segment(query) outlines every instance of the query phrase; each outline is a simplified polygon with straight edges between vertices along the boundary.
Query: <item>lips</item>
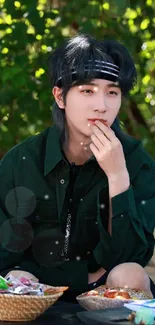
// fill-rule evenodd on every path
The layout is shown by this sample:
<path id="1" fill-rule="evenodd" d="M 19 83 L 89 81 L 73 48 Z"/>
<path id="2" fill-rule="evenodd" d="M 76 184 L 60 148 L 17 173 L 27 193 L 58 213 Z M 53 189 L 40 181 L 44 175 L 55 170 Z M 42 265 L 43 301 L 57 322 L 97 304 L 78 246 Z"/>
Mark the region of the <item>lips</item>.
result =
<path id="1" fill-rule="evenodd" d="M 99 120 L 101 122 L 106 125 L 108 125 L 108 124 L 107 120 L 99 119 L 88 119 L 89 122 L 93 124 L 95 124 L 95 121 Z"/>

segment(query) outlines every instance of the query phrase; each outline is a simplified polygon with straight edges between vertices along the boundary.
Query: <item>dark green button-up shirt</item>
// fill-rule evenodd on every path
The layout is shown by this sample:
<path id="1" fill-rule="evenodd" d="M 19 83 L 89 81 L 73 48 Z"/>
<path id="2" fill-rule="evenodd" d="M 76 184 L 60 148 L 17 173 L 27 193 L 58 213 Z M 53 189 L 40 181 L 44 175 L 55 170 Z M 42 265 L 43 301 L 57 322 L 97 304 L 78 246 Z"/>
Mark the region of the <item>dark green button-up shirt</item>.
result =
<path id="1" fill-rule="evenodd" d="M 53 285 L 67 285 L 74 290 L 83 291 L 88 289 L 88 272 L 94 272 L 102 266 L 108 270 L 120 263 L 133 261 L 145 266 L 153 255 L 154 243 L 153 231 L 155 224 L 155 163 L 148 153 L 143 149 L 141 142 L 127 136 L 121 140 L 130 177 L 130 189 L 112 198 L 112 237 L 107 230 L 107 222 L 109 214 L 109 193 L 107 176 L 99 166 L 94 156 L 88 160 L 81 168 L 75 181 L 72 197 L 71 231 L 69 239 L 68 260 L 63 260 L 61 255 L 64 245 L 64 239 L 66 232 L 66 226 L 68 203 L 66 195 L 69 182 L 70 165 L 65 158 L 61 149 L 58 129 L 54 126 L 37 135 L 29 138 L 9 151 L 0 162 L 0 272 L 3 276 L 11 269 L 18 267 L 32 273 L 38 277 L 41 282 Z"/>

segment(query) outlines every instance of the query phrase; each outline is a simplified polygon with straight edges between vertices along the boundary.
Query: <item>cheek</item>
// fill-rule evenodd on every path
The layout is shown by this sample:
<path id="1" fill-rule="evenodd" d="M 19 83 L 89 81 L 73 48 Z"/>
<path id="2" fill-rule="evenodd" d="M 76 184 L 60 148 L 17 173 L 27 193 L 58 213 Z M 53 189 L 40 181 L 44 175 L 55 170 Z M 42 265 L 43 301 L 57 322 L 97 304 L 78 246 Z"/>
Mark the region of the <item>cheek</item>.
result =
<path id="1" fill-rule="evenodd" d="M 119 97 L 115 100 L 114 105 L 115 110 L 117 113 L 120 109 L 121 105 L 121 97 Z"/>

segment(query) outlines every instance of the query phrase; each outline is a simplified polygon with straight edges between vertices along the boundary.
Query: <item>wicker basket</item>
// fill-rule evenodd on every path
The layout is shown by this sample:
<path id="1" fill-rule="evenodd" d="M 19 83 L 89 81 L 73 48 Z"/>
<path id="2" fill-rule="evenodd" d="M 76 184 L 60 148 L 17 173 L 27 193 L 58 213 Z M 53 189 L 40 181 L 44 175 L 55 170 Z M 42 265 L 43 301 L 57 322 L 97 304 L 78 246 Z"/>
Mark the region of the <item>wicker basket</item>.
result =
<path id="1" fill-rule="evenodd" d="M 53 295 L 41 296 L 20 295 L 4 294 L 0 294 L 0 320 L 7 321 L 30 321 L 35 319 L 38 317 L 59 299 L 59 297 L 63 295 L 63 292 L 59 292 Z"/>

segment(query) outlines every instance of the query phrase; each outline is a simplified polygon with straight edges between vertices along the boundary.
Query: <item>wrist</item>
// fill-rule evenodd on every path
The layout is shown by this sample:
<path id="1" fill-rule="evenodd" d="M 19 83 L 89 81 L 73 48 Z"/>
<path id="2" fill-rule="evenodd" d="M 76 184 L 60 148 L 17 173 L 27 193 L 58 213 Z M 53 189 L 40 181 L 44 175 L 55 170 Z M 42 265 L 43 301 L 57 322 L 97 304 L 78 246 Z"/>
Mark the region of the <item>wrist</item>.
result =
<path id="1" fill-rule="evenodd" d="M 124 192 L 129 189 L 130 185 L 130 179 L 128 171 L 122 172 L 116 175 L 117 174 L 108 176 L 109 188 L 109 194 L 111 198 L 115 196 Z"/>
<path id="2" fill-rule="evenodd" d="M 109 181 L 109 182 L 114 183 L 120 181 L 118 182 L 123 181 L 121 182 L 128 180 L 129 180 L 129 174 L 127 169 L 126 168 L 122 170 L 121 171 L 116 173 L 112 173 L 107 176 Z"/>

